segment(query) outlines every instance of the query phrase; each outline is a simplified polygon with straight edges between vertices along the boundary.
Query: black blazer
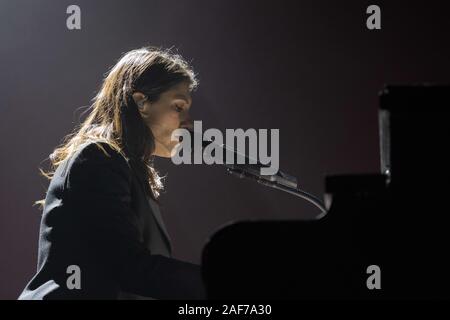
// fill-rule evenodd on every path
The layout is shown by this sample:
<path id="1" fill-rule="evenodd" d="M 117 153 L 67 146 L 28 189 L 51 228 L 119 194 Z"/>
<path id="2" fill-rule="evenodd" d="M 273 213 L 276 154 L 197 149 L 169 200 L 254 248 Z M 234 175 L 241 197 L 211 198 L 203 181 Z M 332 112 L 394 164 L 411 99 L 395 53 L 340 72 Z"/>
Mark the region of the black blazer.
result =
<path id="1" fill-rule="evenodd" d="M 104 142 L 99 143 L 110 156 L 108 157 L 94 142 L 86 142 L 73 155 L 58 166 L 48 188 L 40 228 L 38 263 L 37 273 L 26 286 L 19 299 L 201 299 L 206 297 L 199 266 L 172 258 L 170 240 L 161 217 L 158 204 L 145 193 L 145 186 L 138 169 L 127 159 Z M 80 288 L 74 287 L 74 276 L 78 276 Z M 75 272 L 72 266 L 76 266 L 80 272 Z"/>

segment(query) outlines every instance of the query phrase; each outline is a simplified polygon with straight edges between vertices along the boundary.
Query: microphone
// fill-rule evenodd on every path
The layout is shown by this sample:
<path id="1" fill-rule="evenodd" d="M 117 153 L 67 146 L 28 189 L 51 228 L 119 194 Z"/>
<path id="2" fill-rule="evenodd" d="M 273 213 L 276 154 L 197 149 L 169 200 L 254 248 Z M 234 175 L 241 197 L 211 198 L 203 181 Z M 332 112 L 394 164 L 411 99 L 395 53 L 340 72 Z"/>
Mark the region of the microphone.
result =
<path id="1" fill-rule="evenodd" d="M 283 191 L 301 198 L 311 203 L 321 210 L 322 214 L 317 217 L 318 220 L 325 215 L 327 210 L 323 202 L 313 195 L 298 188 L 297 178 L 279 170 L 275 174 L 263 175 L 261 173 L 261 168 L 270 168 L 270 166 L 263 164 L 255 159 L 251 158 L 235 149 L 223 144 L 219 144 L 211 140 L 204 140 L 202 137 L 202 155 L 203 153 L 203 149 L 211 145 L 215 148 L 222 149 L 223 159 L 222 164 L 227 168 L 227 172 L 239 178 L 250 178 L 266 186 L 271 187 Z M 195 150 L 195 131 L 191 128 L 187 128 L 190 134 L 191 140 L 191 150 Z M 244 159 L 243 164 L 233 161 L 233 163 L 227 163 L 226 159 L 240 159 L 238 158 Z M 202 136 L 201 131 L 196 133 Z M 250 160 L 254 162 L 252 164 Z"/>
<path id="2" fill-rule="evenodd" d="M 211 140 L 206 140 L 202 139 L 202 150 L 208 146 L 213 145 L 213 147 L 222 149 L 223 158 L 222 165 L 224 165 L 229 173 L 241 178 L 245 177 L 254 179 L 260 183 L 265 184 L 279 184 L 291 188 L 297 188 L 297 180 L 295 177 L 283 172 L 279 170 L 274 174 L 265 175 L 261 174 L 261 168 L 270 168 L 270 166 L 262 163 L 257 160 L 246 155 L 233 148 L 230 147 L 224 144 L 219 144 Z M 190 133 L 191 137 L 192 150 L 194 151 L 195 131 L 191 129 L 187 129 Z M 240 159 L 244 160 L 243 163 L 237 163 L 236 159 Z M 233 159 L 233 163 L 227 163 L 227 159 Z"/>

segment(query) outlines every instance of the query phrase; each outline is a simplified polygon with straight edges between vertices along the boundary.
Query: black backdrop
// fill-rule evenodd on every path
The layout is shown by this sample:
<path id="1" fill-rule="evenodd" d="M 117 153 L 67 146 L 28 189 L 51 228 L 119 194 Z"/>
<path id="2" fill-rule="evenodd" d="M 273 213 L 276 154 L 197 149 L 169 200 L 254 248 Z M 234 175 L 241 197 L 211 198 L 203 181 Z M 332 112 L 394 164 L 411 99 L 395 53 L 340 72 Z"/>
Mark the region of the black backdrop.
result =
<path id="1" fill-rule="evenodd" d="M 367 7 L 372 1 L 349 1 L 341 2 L 325 0 L 285 1 L 194 1 L 80 0 L 75 3 L 81 7 L 82 30 L 71 31 L 66 28 L 66 9 L 73 1 L 27 0 L 9 0 L 0 2 L 0 82 L 0 128 L 1 172 L 0 189 L 0 298 L 14 300 L 35 271 L 40 212 L 32 202 L 43 197 L 48 183 L 36 169 L 60 141 L 78 122 L 83 106 L 87 106 L 99 87 L 103 75 L 123 52 L 149 44 L 176 47 L 182 55 L 192 63 L 200 78 L 200 86 L 193 96 L 192 114 L 194 119 L 203 120 L 204 127 L 227 128 L 280 128 L 280 168 L 298 177 L 301 185 L 312 193 L 323 196 L 325 175 L 333 173 L 371 173 L 379 171 L 378 108 L 377 93 L 385 83 L 448 82 L 450 68 L 449 23 L 445 1 L 406 1 L 376 2 L 381 8 L 382 30 L 369 31 L 365 25 Z M 157 168 L 167 176 L 162 211 L 172 237 L 175 257 L 198 263 L 206 238 L 220 226 L 232 220 L 255 218 L 271 219 L 310 218 L 318 214 L 316 209 L 294 197 L 227 175 L 222 167 L 202 166 L 174 166 L 167 160 L 158 159 Z"/>

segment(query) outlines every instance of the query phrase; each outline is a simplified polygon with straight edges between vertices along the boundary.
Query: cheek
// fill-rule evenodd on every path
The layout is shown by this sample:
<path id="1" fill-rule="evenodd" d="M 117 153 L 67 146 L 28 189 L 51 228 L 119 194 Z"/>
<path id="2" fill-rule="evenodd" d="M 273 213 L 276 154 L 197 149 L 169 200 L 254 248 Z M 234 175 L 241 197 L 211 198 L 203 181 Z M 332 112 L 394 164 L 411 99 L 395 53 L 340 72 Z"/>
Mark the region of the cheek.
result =
<path id="1" fill-rule="evenodd" d="M 168 112 L 161 117 L 160 122 L 161 126 L 169 130 L 173 130 L 179 127 L 180 123 L 179 118 L 179 114 L 176 112 Z"/>
<path id="2" fill-rule="evenodd" d="M 180 124 L 179 113 L 175 112 L 165 112 L 156 115 L 156 113 L 152 119 L 152 123 L 151 128 L 155 137 L 161 140 L 165 140 L 169 141 L 173 131 L 178 128 L 179 128 Z"/>
<path id="3" fill-rule="evenodd" d="M 157 125 L 158 126 L 162 128 L 170 128 L 177 125 L 179 122 L 179 113 L 176 112 L 167 108 L 162 108 L 158 110 L 156 110 L 151 114 L 150 119 L 151 124 Z"/>

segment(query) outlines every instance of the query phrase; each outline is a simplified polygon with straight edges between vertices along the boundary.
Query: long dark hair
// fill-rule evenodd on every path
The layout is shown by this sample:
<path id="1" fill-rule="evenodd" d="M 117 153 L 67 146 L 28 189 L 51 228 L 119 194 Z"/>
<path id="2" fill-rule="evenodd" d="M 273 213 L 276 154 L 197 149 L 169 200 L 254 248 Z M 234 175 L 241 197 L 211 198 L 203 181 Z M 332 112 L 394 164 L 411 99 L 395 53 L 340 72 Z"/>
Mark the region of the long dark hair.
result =
<path id="1" fill-rule="evenodd" d="M 49 157 L 52 168 L 47 172 L 39 168 L 40 172 L 47 178 L 51 179 L 58 165 L 73 154 L 81 144 L 90 141 L 94 142 L 106 153 L 99 142 L 105 142 L 141 168 L 149 195 L 156 200 L 163 188 L 162 180 L 153 166 L 153 153 L 155 146 L 154 138 L 152 132 L 142 119 L 132 96 L 133 92 L 143 92 L 151 103 L 157 101 L 162 93 L 182 82 L 188 82 L 191 92 L 197 87 L 198 81 L 193 70 L 185 60 L 171 49 L 165 49 L 152 46 L 148 46 L 125 53 L 106 75 L 99 91 L 93 99 L 88 116 L 73 132 L 65 137 L 62 144 L 55 149 Z M 44 200 L 38 200 L 37 204 L 44 205 Z"/>

